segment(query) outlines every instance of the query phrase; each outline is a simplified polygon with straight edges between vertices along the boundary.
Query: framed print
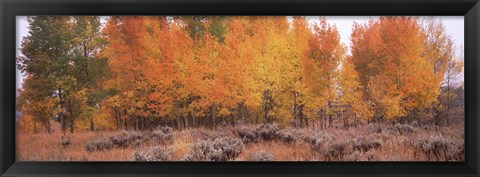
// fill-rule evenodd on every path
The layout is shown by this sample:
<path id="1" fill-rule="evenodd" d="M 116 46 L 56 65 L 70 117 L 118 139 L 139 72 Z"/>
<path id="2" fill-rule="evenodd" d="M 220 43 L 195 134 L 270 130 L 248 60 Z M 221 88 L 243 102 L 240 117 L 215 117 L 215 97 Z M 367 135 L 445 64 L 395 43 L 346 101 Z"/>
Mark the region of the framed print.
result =
<path id="1" fill-rule="evenodd" d="M 144 176 L 365 176 L 378 175 L 395 176 L 478 176 L 479 165 L 478 130 L 478 83 L 479 1 L 334 1 L 229 1 L 98 1 L 19 1 L 1 1 L 2 54 L 1 61 L 1 120 L 0 168 L 2 176 Z"/>

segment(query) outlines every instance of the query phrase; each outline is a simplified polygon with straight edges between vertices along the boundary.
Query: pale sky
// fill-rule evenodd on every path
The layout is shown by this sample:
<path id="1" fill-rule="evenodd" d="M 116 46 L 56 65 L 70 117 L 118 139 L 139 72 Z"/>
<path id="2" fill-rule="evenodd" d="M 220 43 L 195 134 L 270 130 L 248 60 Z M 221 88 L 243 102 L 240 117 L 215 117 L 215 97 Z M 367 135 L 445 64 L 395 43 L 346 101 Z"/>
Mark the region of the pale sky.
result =
<path id="1" fill-rule="evenodd" d="M 347 46 L 351 45 L 350 44 L 350 35 L 352 31 L 352 26 L 354 22 L 362 24 L 367 23 L 370 18 L 378 18 L 378 16 L 327 16 L 326 18 L 328 23 L 336 25 L 341 37 L 341 42 Z M 463 50 L 464 42 L 464 16 L 439 16 L 434 18 L 440 19 L 445 26 L 446 32 L 453 40 L 455 46 L 458 52 L 459 51 Z M 17 57 L 22 55 L 19 49 L 21 46 L 21 41 L 24 37 L 28 35 L 28 24 L 26 16 L 16 16 L 16 49 L 17 47 L 16 53 Z M 21 88 L 23 81 L 23 77 L 18 69 L 16 73 L 17 79 L 17 83 L 16 81 L 17 88 Z M 309 23 L 314 23 L 318 22 L 318 16 L 310 16 L 306 18 L 309 20 Z M 105 16 L 100 20 L 104 23 L 106 18 Z"/>

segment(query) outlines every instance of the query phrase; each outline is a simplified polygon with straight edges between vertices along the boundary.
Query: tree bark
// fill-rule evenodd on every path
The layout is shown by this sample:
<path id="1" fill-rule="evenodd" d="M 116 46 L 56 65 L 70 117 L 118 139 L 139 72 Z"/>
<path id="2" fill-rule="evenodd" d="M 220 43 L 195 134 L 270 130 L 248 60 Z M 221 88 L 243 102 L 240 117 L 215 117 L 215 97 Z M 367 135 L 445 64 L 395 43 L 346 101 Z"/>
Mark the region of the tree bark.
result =
<path id="1" fill-rule="evenodd" d="M 124 109 L 124 118 L 125 116 L 124 121 L 125 129 L 128 129 L 128 118 L 126 109 Z"/>
<path id="2" fill-rule="evenodd" d="M 52 133 L 51 126 L 51 124 L 49 120 L 46 124 L 47 133 L 50 134 Z"/>
<path id="3" fill-rule="evenodd" d="M 296 127 L 297 125 L 296 126 L 298 119 L 297 121 L 298 116 L 297 118 L 298 112 L 297 98 L 297 94 L 296 91 L 293 91 L 294 101 L 293 115 L 293 119 L 294 125 L 292 126 Z"/>
<path id="4" fill-rule="evenodd" d="M 74 116 L 72 107 L 71 98 L 68 99 L 69 103 L 69 110 L 70 114 L 69 118 L 70 122 L 70 132 L 73 133 L 74 131 Z"/>
<path id="5" fill-rule="evenodd" d="M 450 101 L 451 103 L 450 96 L 450 77 L 447 77 L 447 112 L 446 121 L 448 126 L 450 122 L 449 120 L 450 112 Z"/>
<path id="6" fill-rule="evenodd" d="M 117 130 L 121 129 L 120 128 L 118 115 L 118 111 L 116 107 L 114 107 L 115 122 L 116 124 Z"/>
<path id="7" fill-rule="evenodd" d="M 63 95 L 63 91 L 62 89 L 58 89 L 59 99 L 61 101 L 59 101 L 61 112 L 59 114 L 60 122 L 61 126 L 61 130 L 64 135 L 65 133 L 66 128 L 65 115 L 64 100 Z"/>
<path id="8" fill-rule="evenodd" d="M 213 125 L 213 128 L 216 128 L 216 124 L 215 109 L 215 104 L 212 104 L 211 107 L 211 113 L 212 119 L 213 123 L 212 121 Z"/>
<path id="9" fill-rule="evenodd" d="M 35 134 L 39 133 L 37 131 L 37 122 L 34 118 L 33 122 L 34 120 L 34 134 Z"/>
<path id="10" fill-rule="evenodd" d="M 230 116 L 231 118 L 231 126 L 234 127 L 235 127 L 235 120 L 233 111 L 232 111 Z"/>
<path id="11" fill-rule="evenodd" d="M 191 114 L 192 116 L 192 128 L 195 128 L 195 109 L 194 107 Z"/>

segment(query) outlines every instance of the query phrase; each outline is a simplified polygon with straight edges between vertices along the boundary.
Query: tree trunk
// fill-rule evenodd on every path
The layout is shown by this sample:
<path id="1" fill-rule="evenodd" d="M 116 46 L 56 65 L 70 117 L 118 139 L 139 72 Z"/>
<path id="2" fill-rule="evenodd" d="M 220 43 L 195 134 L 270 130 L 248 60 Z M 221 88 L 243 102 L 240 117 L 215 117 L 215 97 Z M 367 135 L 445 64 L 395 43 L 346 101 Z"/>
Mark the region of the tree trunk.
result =
<path id="1" fill-rule="evenodd" d="M 189 127 L 188 116 L 189 115 L 185 116 L 184 114 L 183 118 L 184 116 L 184 122 L 185 126 L 183 127 L 188 128 Z"/>
<path id="2" fill-rule="evenodd" d="M 90 131 L 94 131 L 95 130 L 94 123 L 94 119 L 92 116 L 90 119 Z M 118 123 L 117 126 L 118 128 Z"/>
<path id="3" fill-rule="evenodd" d="M 136 131 L 137 125 L 136 124 L 136 120 L 134 116 L 130 116 L 130 119 L 129 119 L 131 122 L 133 130 Z"/>
<path id="4" fill-rule="evenodd" d="M 450 96 L 450 77 L 447 77 L 447 112 L 446 121 L 448 126 L 450 123 L 449 119 L 450 113 L 450 101 L 451 103 Z"/>
<path id="5" fill-rule="evenodd" d="M 37 123 L 36 119 L 32 120 L 34 121 L 34 134 L 35 134 L 39 133 L 37 131 Z"/>
<path id="6" fill-rule="evenodd" d="M 51 134 L 52 132 L 51 128 L 51 124 L 49 120 L 46 124 L 46 129 L 48 134 Z"/>
<path id="7" fill-rule="evenodd" d="M 230 115 L 231 119 L 231 126 L 234 127 L 235 127 L 235 120 L 233 110 L 231 113 L 231 117 Z"/>
<path id="8" fill-rule="evenodd" d="M 65 133 L 66 128 L 65 115 L 64 100 L 62 91 L 63 91 L 62 89 L 58 89 L 59 97 L 60 103 L 59 101 L 61 112 L 59 114 L 60 122 L 61 126 L 61 130 L 64 135 Z"/>
<path id="9" fill-rule="evenodd" d="M 177 129 L 181 130 L 179 129 L 181 129 L 181 125 L 179 117 L 177 113 L 175 113 L 175 117 L 177 124 Z"/>
<path id="10" fill-rule="evenodd" d="M 211 113 L 212 119 L 213 123 L 212 121 L 213 125 L 213 128 L 216 128 L 216 124 L 215 109 L 215 104 L 212 104 L 211 107 Z"/>
<path id="11" fill-rule="evenodd" d="M 68 101 L 69 99 L 69 110 L 70 114 L 69 118 L 70 122 L 70 132 L 73 133 L 74 131 L 74 115 L 73 113 L 71 100 L 69 97 Z"/>
<path id="12" fill-rule="evenodd" d="M 195 128 L 195 109 L 194 107 L 191 114 L 192 116 L 192 128 Z"/>
<path id="13" fill-rule="evenodd" d="M 242 124 L 245 124 L 243 109 L 243 103 L 239 103 L 237 106 L 237 120 L 241 121 Z"/>
<path id="14" fill-rule="evenodd" d="M 269 90 L 264 90 L 263 96 L 264 102 L 264 122 L 269 123 L 270 123 L 270 120 L 268 114 L 271 108 L 270 101 L 270 95 Z"/>
<path id="15" fill-rule="evenodd" d="M 333 123 L 332 113 L 331 115 L 331 113 L 328 114 L 329 124 L 329 128 L 331 128 Z M 331 102 L 328 102 L 328 106 L 329 112 L 331 112 Z"/>
<path id="16" fill-rule="evenodd" d="M 124 109 L 124 115 L 125 119 L 124 117 L 124 123 L 125 129 L 128 129 L 128 118 L 126 109 Z"/>
<path id="17" fill-rule="evenodd" d="M 115 122 L 116 124 L 117 130 L 121 129 L 120 128 L 118 115 L 118 111 L 116 107 L 114 107 Z"/>
<path id="18" fill-rule="evenodd" d="M 293 119 L 294 125 L 292 126 L 296 127 L 297 125 L 296 126 L 298 119 L 297 121 L 298 116 L 297 118 L 298 112 L 297 98 L 297 94 L 296 91 L 293 91 L 294 101 L 293 115 Z"/>
<path id="19" fill-rule="evenodd" d="M 323 128 L 320 126 L 322 126 L 321 123 L 321 110 L 319 110 L 317 114 L 318 116 L 317 120 L 317 124 L 319 124 L 319 129 Z"/>
<path id="20" fill-rule="evenodd" d="M 203 124 L 203 127 L 207 127 L 207 116 L 203 116 L 202 118 L 203 122 L 202 120 Z"/>
<path id="21" fill-rule="evenodd" d="M 354 113 L 353 117 L 354 115 L 355 127 L 356 128 L 357 128 L 358 120 L 357 122 L 357 117 Z"/>

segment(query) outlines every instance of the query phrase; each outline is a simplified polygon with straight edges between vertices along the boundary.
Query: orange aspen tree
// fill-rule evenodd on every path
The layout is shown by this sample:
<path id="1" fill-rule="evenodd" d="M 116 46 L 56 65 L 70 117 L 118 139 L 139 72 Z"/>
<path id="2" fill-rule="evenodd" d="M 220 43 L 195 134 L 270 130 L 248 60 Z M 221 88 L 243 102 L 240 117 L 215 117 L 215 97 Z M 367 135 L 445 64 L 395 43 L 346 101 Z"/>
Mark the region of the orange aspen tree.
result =
<path id="1" fill-rule="evenodd" d="M 309 46 L 308 53 L 308 58 L 302 60 L 302 80 L 306 88 L 305 95 L 305 101 L 308 109 L 313 111 L 320 117 L 328 118 L 329 125 L 332 126 L 332 117 L 335 111 L 332 107 L 336 98 L 335 84 L 338 73 L 338 67 L 341 61 L 345 56 L 346 49 L 340 42 L 340 36 L 336 27 L 328 24 L 325 18 L 320 17 L 319 24 L 315 24 L 313 28 L 313 37 L 308 42 Z"/>

